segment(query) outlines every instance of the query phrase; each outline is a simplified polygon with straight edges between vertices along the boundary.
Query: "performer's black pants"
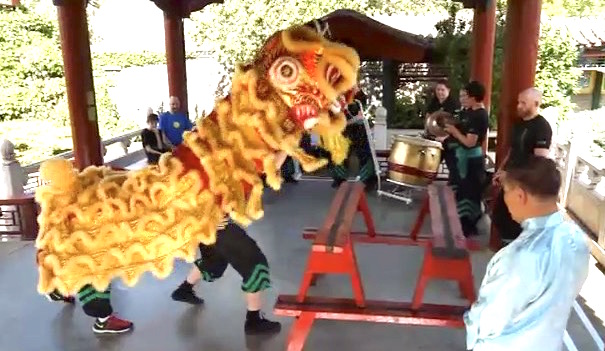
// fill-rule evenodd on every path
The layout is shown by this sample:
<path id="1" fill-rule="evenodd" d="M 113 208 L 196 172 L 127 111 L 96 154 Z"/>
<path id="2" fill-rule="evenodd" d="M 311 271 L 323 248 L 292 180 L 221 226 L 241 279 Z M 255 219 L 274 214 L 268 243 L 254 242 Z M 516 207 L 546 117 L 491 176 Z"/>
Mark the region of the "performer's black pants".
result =
<path id="1" fill-rule="evenodd" d="M 517 222 L 513 220 L 510 213 L 504 200 L 504 193 L 501 189 L 495 201 L 494 206 L 492 213 L 491 219 L 503 241 L 507 243 L 515 239 L 520 235 L 522 231 L 522 227 Z"/>
<path id="2" fill-rule="evenodd" d="M 109 288 L 103 292 L 96 291 L 91 285 L 86 285 L 78 292 L 77 296 L 82 305 L 83 310 L 87 316 L 98 318 L 104 318 L 110 316 L 113 312 L 110 300 L 110 292 Z M 61 294 L 56 291 L 49 294 L 49 298 L 56 301 L 64 298 Z"/>
<path id="3" fill-rule="evenodd" d="M 217 232 L 217 239 L 215 244 L 210 246 L 200 245 L 201 258 L 194 262 L 202 274 L 203 279 L 210 282 L 220 278 L 223 274 L 229 264 L 239 273 L 242 278 L 242 284 L 241 289 L 247 293 L 255 293 L 269 288 L 271 283 L 268 263 L 266 257 L 260 249 L 255 240 L 248 236 L 245 230 L 239 226 L 233 223 L 229 223 L 225 228 Z"/>

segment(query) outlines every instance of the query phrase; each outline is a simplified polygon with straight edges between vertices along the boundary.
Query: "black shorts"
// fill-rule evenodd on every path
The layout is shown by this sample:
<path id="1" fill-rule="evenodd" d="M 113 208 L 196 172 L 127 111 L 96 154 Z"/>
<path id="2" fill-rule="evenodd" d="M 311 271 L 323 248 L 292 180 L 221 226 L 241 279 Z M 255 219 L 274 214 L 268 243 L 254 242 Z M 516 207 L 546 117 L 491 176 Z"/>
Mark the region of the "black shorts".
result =
<path id="1" fill-rule="evenodd" d="M 242 278 L 242 290 L 247 293 L 255 293 L 269 288 L 271 283 L 268 263 L 266 257 L 260 249 L 255 240 L 250 237 L 243 228 L 233 223 L 229 223 L 225 228 L 217 232 L 217 239 L 214 245 L 208 246 L 200 244 L 201 258 L 195 261 L 196 265 L 201 272 L 202 276 L 205 281 L 213 281 L 221 277 L 229 264 L 239 273 Z"/>

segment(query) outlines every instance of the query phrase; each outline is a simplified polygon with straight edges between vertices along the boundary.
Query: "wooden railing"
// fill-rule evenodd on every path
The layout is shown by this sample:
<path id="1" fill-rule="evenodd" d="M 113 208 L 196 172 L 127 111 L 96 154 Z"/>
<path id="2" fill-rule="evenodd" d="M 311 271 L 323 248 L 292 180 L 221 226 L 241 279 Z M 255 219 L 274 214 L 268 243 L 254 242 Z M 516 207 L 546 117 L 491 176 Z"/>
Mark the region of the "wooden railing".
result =
<path id="1" fill-rule="evenodd" d="M 124 168 L 141 160 L 145 157 L 144 152 L 140 143 L 133 143 L 132 141 L 141 135 L 141 130 L 135 130 L 119 136 L 114 137 L 110 139 L 102 141 L 102 151 L 104 155 L 104 162 L 109 165 L 121 168 Z M 38 170 L 40 166 L 46 159 L 23 167 L 29 178 L 28 184 L 25 187 L 26 193 L 31 193 L 40 185 L 39 174 Z M 59 158 L 66 159 L 73 159 L 73 151 L 63 152 L 49 159 L 55 159 Z"/>
<path id="2" fill-rule="evenodd" d="M 555 145 L 554 156 L 558 164 L 563 177 L 563 184 L 560 194 L 560 202 L 570 213 L 574 219 L 580 223 L 593 238 L 595 244 L 592 248 L 593 255 L 601 264 L 605 264 L 605 152 L 595 144 L 585 141 L 580 136 L 571 142 Z"/>
<path id="3" fill-rule="evenodd" d="M 33 198 L 33 194 L 36 188 L 42 184 L 39 178 L 39 168 L 42 161 L 23 167 L 29 179 L 25 189 L 25 195 L 15 199 L 0 199 L 0 237 L 3 241 L 9 238 L 13 238 L 17 240 L 35 240 L 38 231 L 36 219 L 37 206 Z M 105 164 L 120 168 L 125 168 L 143 160 L 145 156 L 140 142 L 135 143 L 131 142 L 141 134 L 141 130 L 137 130 L 106 140 L 102 141 L 102 148 Z M 73 159 L 73 152 L 69 151 L 56 155 L 52 159 L 58 158 L 69 159 Z"/>

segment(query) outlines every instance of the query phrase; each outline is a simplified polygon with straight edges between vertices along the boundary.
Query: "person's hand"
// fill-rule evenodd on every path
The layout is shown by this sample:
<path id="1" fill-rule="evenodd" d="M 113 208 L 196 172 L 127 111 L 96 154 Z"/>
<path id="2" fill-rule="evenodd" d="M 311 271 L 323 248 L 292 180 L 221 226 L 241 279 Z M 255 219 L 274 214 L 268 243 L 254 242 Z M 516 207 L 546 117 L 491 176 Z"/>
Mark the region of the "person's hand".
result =
<path id="1" fill-rule="evenodd" d="M 501 185 L 501 181 L 505 174 L 505 171 L 501 170 L 498 170 L 494 175 L 492 179 L 493 186 L 494 185 L 499 186 Z"/>
<path id="2" fill-rule="evenodd" d="M 449 137 L 447 136 L 442 136 L 438 137 L 435 137 L 435 140 L 442 143 Z"/>
<path id="3" fill-rule="evenodd" d="M 449 134 L 452 135 L 456 135 L 460 133 L 459 131 L 454 125 L 450 124 L 446 124 L 443 129 Z"/>

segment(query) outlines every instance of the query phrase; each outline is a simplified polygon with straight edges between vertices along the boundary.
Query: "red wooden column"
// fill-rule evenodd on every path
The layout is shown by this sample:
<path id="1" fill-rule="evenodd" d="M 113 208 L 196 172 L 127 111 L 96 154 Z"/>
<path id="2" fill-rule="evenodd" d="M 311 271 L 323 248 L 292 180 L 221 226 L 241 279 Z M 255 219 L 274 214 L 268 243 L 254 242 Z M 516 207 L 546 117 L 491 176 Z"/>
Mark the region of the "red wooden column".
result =
<path id="1" fill-rule="evenodd" d="M 496 24 L 496 6 L 495 1 L 490 1 L 486 8 L 482 8 L 478 6 L 474 9 L 473 30 L 473 34 L 471 55 L 471 70 L 470 74 L 471 80 L 476 80 L 484 85 L 486 92 L 484 103 L 487 110 L 489 112 L 491 103 L 492 81 L 492 73 L 494 51 Z M 482 147 L 485 153 L 487 153 L 488 143 L 488 138 L 485 138 Z"/>
<path id="2" fill-rule="evenodd" d="M 86 13 L 87 0 L 53 0 L 57 8 L 66 83 L 66 88 L 72 133 L 73 148 L 76 166 L 81 169 L 91 165 L 103 165 L 103 160 L 97 118 L 90 49 L 89 34 Z"/>
<path id="3" fill-rule="evenodd" d="M 164 12 L 165 43 L 168 75 L 169 95 L 178 97 L 181 103 L 181 110 L 188 114 L 187 82 L 186 71 L 185 43 L 184 38 L 184 26 L 183 19 L 177 14 L 170 12 Z"/>
<path id="4" fill-rule="evenodd" d="M 516 110 L 518 94 L 524 90 L 534 85 L 537 61 L 539 39 L 541 8 L 542 0 L 508 0 L 505 35 L 505 55 L 502 76 L 502 89 L 500 99 L 500 108 L 498 118 L 497 151 L 496 162 L 498 168 L 510 149 L 510 137 L 513 123 L 517 117 Z M 490 248 L 495 249 L 500 248 L 500 238 L 493 226 L 490 241 Z"/>
<path id="5" fill-rule="evenodd" d="M 471 73 L 470 71 L 471 80 L 475 80 L 480 82 L 486 87 L 486 93 L 485 106 L 489 110 L 491 101 L 492 81 L 492 73 L 496 25 L 496 10 L 495 1 L 490 1 L 490 3 L 485 9 L 475 8 L 474 13 L 471 65 Z"/>

